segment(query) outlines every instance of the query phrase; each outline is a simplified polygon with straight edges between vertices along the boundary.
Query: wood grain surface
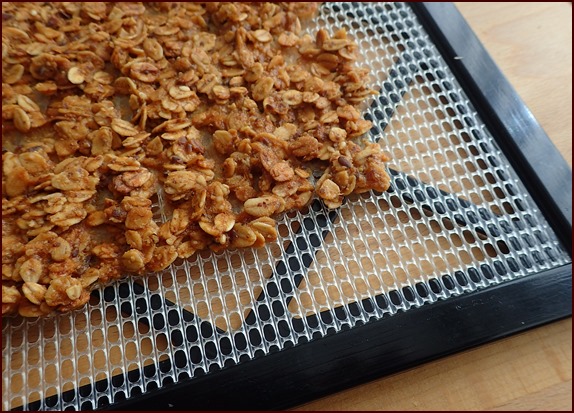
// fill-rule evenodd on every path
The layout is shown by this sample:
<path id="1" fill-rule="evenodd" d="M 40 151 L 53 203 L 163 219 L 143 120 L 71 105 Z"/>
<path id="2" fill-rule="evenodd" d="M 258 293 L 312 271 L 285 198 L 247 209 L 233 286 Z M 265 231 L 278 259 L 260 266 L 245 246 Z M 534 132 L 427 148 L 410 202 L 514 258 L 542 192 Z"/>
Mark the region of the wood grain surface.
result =
<path id="1" fill-rule="evenodd" d="M 572 321 L 568 319 L 458 354 L 300 406 L 296 410 L 572 410 Z M 571 166 L 572 160 L 572 3 L 455 3 L 512 84 Z M 29 402 L 58 393 L 59 376 L 64 381 L 63 390 L 73 389 L 74 367 L 83 378 L 79 385 L 90 383 L 86 378 L 91 368 L 104 369 L 106 363 L 120 366 L 122 357 L 126 358 L 130 368 L 138 368 L 153 360 L 147 357 L 154 351 L 150 340 L 142 341 L 140 348 L 144 362 L 137 363 L 139 356 L 135 347 L 120 348 L 117 342 L 120 335 L 131 337 L 137 332 L 147 334 L 150 327 L 125 323 L 120 331 L 115 325 L 106 333 L 111 345 L 109 353 L 95 352 L 91 364 L 87 358 L 80 358 L 75 366 L 62 365 L 60 369 L 47 369 L 42 377 L 37 369 L 30 372 L 25 381 L 20 375 L 9 384 L 14 393 L 24 386 L 39 387 L 41 378 L 47 383 L 44 395 L 37 392 L 29 396 Z M 99 326 L 102 319 L 113 320 L 117 319 L 117 309 L 110 305 L 104 314 L 97 308 L 87 317 L 76 317 L 77 325 L 71 326 L 64 318 L 56 327 L 54 319 L 30 327 L 25 334 L 20 330 L 10 339 L 15 346 L 24 340 L 34 342 L 44 327 L 44 337 L 52 337 L 55 331 L 64 334 L 92 325 Z M 66 355 L 72 353 L 74 343 L 68 338 L 56 344 L 51 343 L 45 347 L 31 347 L 26 361 L 21 354 L 14 354 L 11 360 L 13 372 L 28 364 L 37 365 L 40 358 L 56 361 L 58 352 Z M 378 293 L 386 282 L 390 287 L 396 281 L 391 278 L 380 280 L 349 276 L 344 292 L 355 291 L 367 294 L 367 285 Z M 314 303 L 319 299 L 302 293 L 298 300 L 293 300 L 289 308 L 292 313 L 301 316 L 317 312 Z M 330 276 L 320 271 L 326 256 L 319 253 L 301 286 L 319 284 L 321 279 Z M 85 334 L 76 338 L 76 349 L 83 352 L 89 344 L 98 348 L 106 339 L 101 331 L 96 331 L 88 338 Z M 180 293 L 182 301 L 191 301 L 190 294 L 197 298 L 211 297 L 220 288 L 207 283 L 205 290 Z M 372 241 L 359 245 L 357 240 L 349 240 L 349 245 L 354 242 L 354 249 L 381 247 L 392 249 L 392 242 L 368 237 Z M 250 277 L 260 277 L 258 272 L 221 280 L 222 289 L 231 288 L 233 283 L 242 287 Z M 220 314 L 223 303 L 212 303 L 212 308 L 185 308 L 208 320 L 210 313 Z M 239 302 L 225 302 L 228 308 L 244 308 L 243 315 L 251 311 L 249 293 L 237 297 Z M 173 282 L 170 277 L 151 276 L 146 285 L 154 293 L 162 283 Z M 224 326 L 216 317 L 213 321 L 219 328 L 234 330 L 244 321 L 239 315 Z M 168 347 L 167 338 L 158 337 L 155 343 L 156 348 L 162 351 Z M 261 258 L 262 250 L 244 259 L 249 263 Z M 358 301 L 353 293 L 341 298 L 346 302 Z M 412 254 L 423 254 L 428 245 L 421 245 L 420 250 L 414 249 Z M 433 265 L 422 267 L 424 273 L 431 275 Z M 335 231 L 330 237 L 345 238 L 345 234 Z M 384 225 L 391 226 L 407 223 L 390 222 L 388 218 Z M 457 240 L 458 243 L 473 243 L 473 239 Z M 273 271 L 270 267 L 262 276 L 269 277 Z M 11 407 L 17 407 L 20 400 L 11 401 Z M 373 262 L 381 269 L 386 262 Z M 471 259 L 480 260 L 485 257 L 475 255 Z M 193 279 L 200 276 L 198 272 L 190 274 Z M 457 192 L 457 188 L 440 188 Z M 431 233 L 433 227 L 421 229 Z M 262 289 L 252 292 L 256 297 Z M 174 302 L 176 297 L 166 296 Z"/>
<path id="2" fill-rule="evenodd" d="M 572 318 L 527 331 L 518 335 L 470 350 L 303 405 L 294 410 L 517 410 L 572 410 Z M 472 28 L 569 164 L 572 165 L 572 3 L 455 3 Z"/>

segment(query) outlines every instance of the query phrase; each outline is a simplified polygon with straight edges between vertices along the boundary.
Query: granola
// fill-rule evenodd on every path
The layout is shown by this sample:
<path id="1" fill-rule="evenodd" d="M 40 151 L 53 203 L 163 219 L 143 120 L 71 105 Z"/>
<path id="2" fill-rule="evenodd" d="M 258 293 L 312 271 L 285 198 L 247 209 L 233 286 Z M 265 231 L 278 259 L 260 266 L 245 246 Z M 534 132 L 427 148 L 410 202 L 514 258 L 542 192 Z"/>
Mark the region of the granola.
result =
<path id="1" fill-rule="evenodd" d="M 367 87 L 368 69 L 356 67 L 357 47 L 343 30 L 331 34 L 321 28 L 314 36 L 302 33 L 300 21 L 315 16 L 318 3 L 3 3 L 2 50 L 3 163 L 2 188 L 2 313 L 34 317 L 84 306 L 94 285 L 124 276 L 164 270 L 179 257 L 188 258 L 203 249 L 260 247 L 278 238 L 275 217 L 284 211 L 303 208 L 316 194 L 330 209 L 340 206 L 345 196 L 370 190 L 385 191 L 390 186 L 384 163 L 388 160 L 379 145 L 356 140 L 371 129 L 371 123 L 361 118 L 358 107 L 373 91 Z M 162 223 L 153 207 L 160 195 L 167 202 Z"/>

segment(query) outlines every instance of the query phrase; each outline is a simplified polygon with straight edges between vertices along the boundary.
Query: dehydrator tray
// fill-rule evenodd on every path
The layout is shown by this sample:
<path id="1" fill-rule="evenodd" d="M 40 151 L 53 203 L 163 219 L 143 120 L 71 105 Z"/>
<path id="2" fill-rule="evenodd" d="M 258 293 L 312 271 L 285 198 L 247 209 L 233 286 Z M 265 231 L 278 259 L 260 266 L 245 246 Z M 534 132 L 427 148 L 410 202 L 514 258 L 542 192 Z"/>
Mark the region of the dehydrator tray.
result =
<path id="1" fill-rule="evenodd" d="M 452 4 L 444 3 L 325 3 L 307 30 L 345 28 L 358 43 L 365 64 L 370 67 L 372 86 L 380 92 L 364 110 L 374 125 L 368 136 L 389 151 L 390 191 L 350 196 L 339 209 L 329 210 L 317 199 L 303 211 L 285 214 L 279 221 L 280 240 L 259 249 L 203 253 L 175 263 L 164 273 L 122 280 L 95 291 L 85 309 L 41 319 L 4 318 L 2 328 L 2 410 L 167 409 L 275 409 L 284 408 L 436 358 L 571 315 L 571 282 L 572 172 Z M 157 216 L 161 221 L 162 199 L 158 199 Z"/>

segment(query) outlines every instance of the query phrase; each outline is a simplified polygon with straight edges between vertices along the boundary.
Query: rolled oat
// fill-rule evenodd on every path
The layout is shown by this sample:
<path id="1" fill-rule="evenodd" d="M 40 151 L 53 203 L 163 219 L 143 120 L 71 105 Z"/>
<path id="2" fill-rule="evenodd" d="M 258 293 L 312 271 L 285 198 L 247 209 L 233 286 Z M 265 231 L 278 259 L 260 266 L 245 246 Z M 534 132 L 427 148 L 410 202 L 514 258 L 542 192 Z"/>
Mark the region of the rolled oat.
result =
<path id="1" fill-rule="evenodd" d="M 187 258 L 204 249 L 259 247 L 278 238 L 274 216 L 286 210 L 303 208 L 316 194 L 328 207 L 337 208 L 347 194 L 374 189 L 382 192 L 390 186 L 382 150 L 377 144 L 361 144 L 355 140 L 370 130 L 371 123 L 361 118 L 358 105 L 374 92 L 366 84 L 367 70 L 356 67 L 357 47 L 342 30 L 332 34 L 320 29 L 315 36 L 301 33 L 301 20 L 313 17 L 319 3 L 75 3 L 7 3 L 3 5 L 3 177 L 2 313 L 38 318 L 54 310 L 67 311 L 86 304 L 92 286 L 126 275 L 165 270 L 176 258 Z M 167 222 L 157 224 L 152 207 L 160 191 L 169 206 Z M 318 169 L 322 177 L 315 183 L 313 169 Z"/>

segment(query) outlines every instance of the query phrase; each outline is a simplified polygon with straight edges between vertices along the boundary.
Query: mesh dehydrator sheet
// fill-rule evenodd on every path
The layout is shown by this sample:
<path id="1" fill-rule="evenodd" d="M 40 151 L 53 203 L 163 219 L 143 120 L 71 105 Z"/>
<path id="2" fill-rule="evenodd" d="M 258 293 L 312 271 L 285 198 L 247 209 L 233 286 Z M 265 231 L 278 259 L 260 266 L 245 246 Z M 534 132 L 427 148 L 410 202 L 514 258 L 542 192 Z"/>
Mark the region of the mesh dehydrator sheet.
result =
<path id="1" fill-rule="evenodd" d="M 381 144 L 392 158 L 389 167 L 393 182 L 388 193 L 369 193 L 348 198 L 342 207 L 330 211 L 316 199 L 306 210 L 284 215 L 279 222 L 280 240 L 263 248 L 200 254 L 187 261 L 177 261 L 164 273 L 119 281 L 93 292 L 89 305 L 80 310 L 43 319 L 4 318 L 2 328 L 2 410 L 15 408 L 53 410 L 96 408 L 237 363 L 249 363 L 250 359 L 356 325 L 469 292 L 569 263 L 569 258 L 468 99 L 409 6 L 401 3 L 325 3 L 308 30 L 345 28 L 360 46 L 363 61 L 371 70 L 372 87 L 380 91 L 365 110 L 374 125 L 369 137 Z M 161 222 L 162 202 L 159 198 L 155 214 Z"/>

